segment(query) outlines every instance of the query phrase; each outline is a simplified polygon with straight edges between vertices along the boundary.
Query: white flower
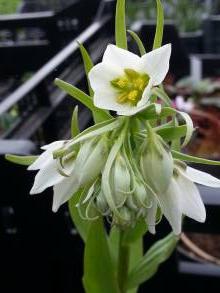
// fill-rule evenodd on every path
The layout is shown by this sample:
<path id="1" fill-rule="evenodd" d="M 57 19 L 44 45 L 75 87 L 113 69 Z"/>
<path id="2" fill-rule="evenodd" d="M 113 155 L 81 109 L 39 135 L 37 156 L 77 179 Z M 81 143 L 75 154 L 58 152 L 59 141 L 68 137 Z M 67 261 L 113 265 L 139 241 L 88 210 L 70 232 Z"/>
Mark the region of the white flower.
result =
<path id="1" fill-rule="evenodd" d="M 177 235 L 181 233 L 182 220 L 182 216 L 185 215 L 199 222 L 204 222 L 206 218 L 206 213 L 205 208 L 197 187 L 193 182 L 200 184 L 216 188 L 220 188 L 220 180 L 206 173 L 187 166 L 186 168 L 183 168 L 178 164 L 175 165 L 174 173 L 169 186 L 165 193 L 157 194 L 158 203 L 164 215 L 167 219 L 172 227 L 173 231 Z M 148 222 L 155 223 L 155 213 L 152 213 L 151 220 L 150 218 Z M 151 230 L 154 232 L 154 229 Z"/>
<path id="2" fill-rule="evenodd" d="M 169 63 L 171 52 L 171 45 L 168 44 L 160 48 L 152 51 L 141 57 L 123 49 L 121 49 L 113 45 L 108 45 L 103 57 L 102 62 L 93 67 L 89 74 L 90 84 L 94 91 L 94 105 L 100 108 L 117 111 L 117 114 L 128 116 L 133 115 L 143 109 L 147 105 L 152 87 L 162 83 L 169 69 Z"/>
<path id="3" fill-rule="evenodd" d="M 34 184 L 30 192 L 30 194 L 37 194 L 42 192 L 47 188 L 56 184 L 60 183 L 64 178 L 57 170 L 57 165 L 56 160 L 53 159 L 53 151 L 60 148 L 64 145 L 64 141 L 56 141 L 48 145 L 43 146 L 42 149 L 45 150 L 38 158 L 33 164 L 28 167 L 28 170 L 39 170 L 36 176 L 35 177 Z"/>
<path id="4" fill-rule="evenodd" d="M 35 178 L 34 184 L 29 194 L 37 194 L 42 192 L 47 188 L 53 186 L 54 191 L 53 200 L 53 205 L 52 209 L 55 213 L 61 205 L 66 202 L 84 185 L 92 183 L 100 173 L 106 159 L 108 149 L 105 138 L 98 139 L 94 138 L 84 142 L 81 147 L 76 157 L 70 158 L 65 161 L 65 156 L 64 159 L 64 166 L 59 166 L 58 161 L 53 158 L 53 152 L 58 149 L 64 146 L 64 141 L 57 141 L 41 148 L 45 150 L 32 165 L 29 166 L 28 170 L 39 170 Z"/>

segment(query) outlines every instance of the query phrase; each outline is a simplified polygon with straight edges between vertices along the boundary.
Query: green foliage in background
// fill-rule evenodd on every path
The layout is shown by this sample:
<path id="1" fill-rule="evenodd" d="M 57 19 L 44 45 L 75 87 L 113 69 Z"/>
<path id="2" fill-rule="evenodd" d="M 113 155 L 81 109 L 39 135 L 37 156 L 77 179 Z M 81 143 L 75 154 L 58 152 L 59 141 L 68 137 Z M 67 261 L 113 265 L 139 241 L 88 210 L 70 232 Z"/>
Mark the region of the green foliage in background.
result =
<path id="1" fill-rule="evenodd" d="M 165 0 L 161 3 L 163 3 L 164 9 L 165 19 L 174 21 L 176 24 L 180 32 L 191 32 L 199 30 L 201 26 L 201 22 L 204 14 L 206 13 L 205 9 L 204 2 L 197 0 Z M 156 19 L 155 4 L 155 0 L 136 0 L 138 1 L 129 0 L 128 5 L 128 17 L 130 22 L 139 19 L 154 20 Z"/>
<path id="2" fill-rule="evenodd" d="M 19 4 L 21 3 L 21 0 L 0 0 L 0 14 L 8 14 L 15 13 Z"/>

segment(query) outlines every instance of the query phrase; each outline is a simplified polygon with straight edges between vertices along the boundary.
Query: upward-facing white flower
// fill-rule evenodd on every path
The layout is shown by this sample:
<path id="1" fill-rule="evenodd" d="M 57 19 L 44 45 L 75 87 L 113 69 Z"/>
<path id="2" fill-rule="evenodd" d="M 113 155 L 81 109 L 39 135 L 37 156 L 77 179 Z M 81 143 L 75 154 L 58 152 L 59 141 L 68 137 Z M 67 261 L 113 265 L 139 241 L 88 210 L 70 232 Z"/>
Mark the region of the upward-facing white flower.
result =
<path id="1" fill-rule="evenodd" d="M 143 109 L 147 105 L 152 87 L 162 83 L 169 69 L 169 63 L 171 52 L 171 45 L 168 44 L 160 48 L 152 51 L 140 57 L 126 50 L 117 47 L 109 44 L 104 54 L 102 62 L 93 67 L 89 74 L 90 84 L 94 91 L 94 103 L 97 107 L 110 110 L 117 111 L 117 114 L 128 116 L 133 115 Z"/>

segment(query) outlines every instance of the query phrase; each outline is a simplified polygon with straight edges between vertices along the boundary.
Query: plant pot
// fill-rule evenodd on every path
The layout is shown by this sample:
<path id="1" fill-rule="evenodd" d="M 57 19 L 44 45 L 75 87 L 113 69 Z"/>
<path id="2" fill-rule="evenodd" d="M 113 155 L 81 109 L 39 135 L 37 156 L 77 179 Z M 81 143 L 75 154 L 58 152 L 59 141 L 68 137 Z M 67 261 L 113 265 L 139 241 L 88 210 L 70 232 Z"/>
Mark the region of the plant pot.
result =
<path id="1" fill-rule="evenodd" d="M 200 31 L 190 32 L 184 32 L 180 33 L 180 37 L 182 42 L 182 44 L 188 54 L 198 53 L 202 53 L 203 49 L 203 32 L 199 30 Z"/>

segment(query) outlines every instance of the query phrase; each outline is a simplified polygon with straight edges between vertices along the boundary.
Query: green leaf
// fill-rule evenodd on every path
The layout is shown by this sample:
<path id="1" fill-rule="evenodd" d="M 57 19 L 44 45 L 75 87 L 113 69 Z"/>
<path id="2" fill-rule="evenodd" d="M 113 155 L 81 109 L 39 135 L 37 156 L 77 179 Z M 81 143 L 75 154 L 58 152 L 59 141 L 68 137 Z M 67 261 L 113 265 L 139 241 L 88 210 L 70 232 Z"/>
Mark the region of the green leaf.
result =
<path id="1" fill-rule="evenodd" d="M 173 141 L 172 139 L 171 145 L 171 149 L 173 150 L 180 151 L 181 149 L 181 139 L 174 139 Z M 179 123 L 176 117 L 173 117 L 171 121 L 173 126 L 176 127 L 180 126 L 179 125 Z"/>
<path id="2" fill-rule="evenodd" d="M 94 65 L 88 52 L 84 46 L 82 46 L 84 45 L 78 42 L 79 46 L 83 61 L 84 64 L 84 68 L 86 73 L 87 80 L 90 96 L 93 97 L 94 93 L 91 87 L 90 82 L 88 76 L 88 75 L 90 71 L 93 67 Z"/>
<path id="3" fill-rule="evenodd" d="M 158 130 L 157 133 L 159 135 L 165 140 L 169 141 L 177 139 L 181 139 L 180 138 L 185 136 L 187 130 L 186 125 L 181 125 L 183 126 L 171 127 L 166 127 Z"/>
<path id="4" fill-rule="evenodd" d="M 129 33 L 136 43 L 139 49 L 140 54 L 142 57 L 145 53 L 146 55 L 146 51 L 144 46 L 141 40 L 138 35 L 134 32 L 130 30 L 128 30 L 128 34 Z"/>
<path id="5" fill-rule="evenodd" d="M 120 126 L 120 121 L 116 120 L 115 121 L 108 124 L 95 130 L 88 132 L 85 131 L 80 133 L 80 136 L 78 136 L 68 145 L 66 150 L 68 149 L 72 149 L 73 146 L 91 138 L 96 137 L 105 133 L 112 131 Z M 65 150 L 65 147 L 62 149 Z M 97 123 L 96 125 L 98 125 Z M 59 150 L 58 151 L 59 153 Z"/>
<path id="6" fill-rule="evenodd" d="M 28 166 L 32 164 L 38 157 L 39 156 L 21 156 L 9 154 L 6 154 L 5 157 L 5 159 L 11 162 L 19 165 Z"/>
<path id="7" fill-rule="evenodd" d="M 82 91 L 76 87 L 72 85 L 57 78 L 56 80 L 55 78 L 55 84 L 61 89 L 65 91 L 65 92 L 79 101 L 83 104 L 89 109 L 93 112 L 94 117 L 96 117 L 96 119 L 100 121 L 104 121 L 112 118 L 112 117 L 107 111 L 97 108 L 93 103 L 93 102 L 92 98 Z"/>
<path id="8" fill-rule="evenodd" d="M 157 4 L 157 23 L 155 35 L 154 40 L 153 49 L 156 49 L 161 47 L 162 43 L 163 36 L 164 22 L 164 14 L 163 7 L 160 0 L 156 0 Z"/>
<path id="9" fill-rule="evenodd" d="M 78 121 L 78 107 L 77 105 L 74 109 L 71 122 L 71 135 L 73 138 L 77 136 L 80 133 Z"/>
<path id="10" fill-rule="evenodd" d="M 162 88 L 160 88 L 156 87 L 152 89 L 152 94 L 157 96 L 158 97 L 162 100 L 164 101 L 164 102 L 167 106 L 171 106 L 172 104 L 172 102 L 169 97 Z"/>
<path id="11" fill-rule="evenodd" d="M 188 162 L 203 164 L 210 165 L 216 165 L 220 166 L 220 161 L 210 160 L 202 158 L 196 157 L 190 155 L 184 154 L 180 152 L 172 150 L 172 154 L 175 159 L 177 159 Z"/>
<path id="12" fill-rule="evenodd" d="M 83 281 L 85 289 L 87 293 L 119 293 L 119 289 L 117 284 L 116 273 L 113 266 L 108 244 L 107 238 L 102 218 L 100 218 L 96 221 L 92 222 L 89 230 L 85 247 L 84 262 L 84 274 Z"/>
<path id="13" fill-rule="evenodd" d="M 143 218 L 136 223 L 136 224 L 134 228 L 130 228 L 126 230 L 125 230 L 123 239 L 123 243 L 126 244 L 130 244 L 135 242 L 144 235 L 147 231 L 147 225 Z"/>
<path id="14" fill-rule="evenodd" d="M 160 113 L 158 112 L 158 108 L 154 106 L 157 104 L 151 104 L 148 108 L 141 112 L 137 114 L 137 116 L 142 118 L 146 120 L 159 119 L 165 118 L 166 117 L 170 117 L 176 115 L 176 110 L 172 108 L 168 107 L 166 107 L 162 108 Z"/>
<path id="15" fill-rule="evenodd" d="M 176 246 L 178 239 L 172 232 L 168 236 L 161 240 L 156 242 L 140 260 L 136 266 L 130 273 L 128 277 L 127 289 L 131 289 L 137 287 L 137 286 L 151 278 L 157 271 L 159 267 L 159 265 L 168 259 Z"/>
<path id="16" fill-rule="evenodd" d="M 115 36 L 116 46 L 118 46 L 120 48 L 128 50 L 127 49 L 127 41 L 126 28 L 125 9 L 125 0 L 117 0 L 116 8 L 115 25 Z"/>
<path id="17" fill-rule="evenodd" d="M 79 201 L 81 196 L 84 191 L 82 190 L 81 190 L 74 194 L 68 202 L 68 206 L 71 218 L 77 230 L 84 242 L 86 242 L 87 236 L 90 226 L 90 221 L 83 219 L 82 218 L 79 213 L 78 209 L 76 206 L 76 205 Z"/>

